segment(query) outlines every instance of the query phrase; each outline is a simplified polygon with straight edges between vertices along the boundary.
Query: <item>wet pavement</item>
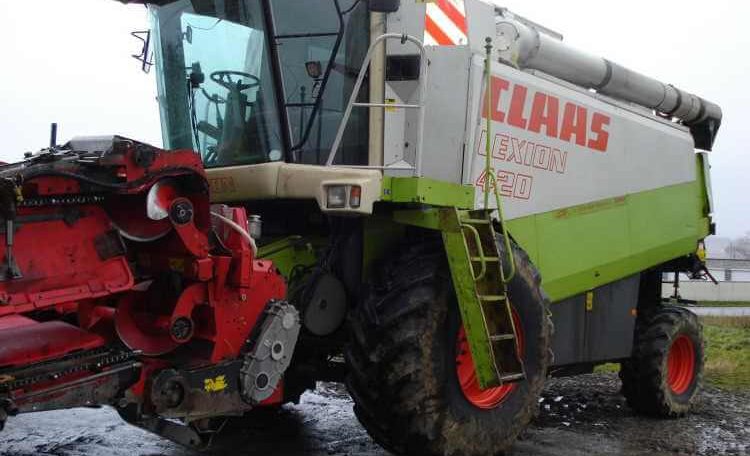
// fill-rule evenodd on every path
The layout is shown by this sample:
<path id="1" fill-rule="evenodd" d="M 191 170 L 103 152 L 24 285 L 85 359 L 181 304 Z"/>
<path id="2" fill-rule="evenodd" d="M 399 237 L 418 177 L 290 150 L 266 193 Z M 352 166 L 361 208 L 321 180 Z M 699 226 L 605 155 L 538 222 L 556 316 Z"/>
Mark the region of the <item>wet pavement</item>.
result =
<path id="1" fill-rule="evenodd" d="M 57 455 L 148 456 L 247 455 L 312 456 L 335 455 L 387 456 L 386 452 L 373 443 L 354 417 L 351 402 L 341 386 L 334 384 L 320 384 L 316 392 L 304 394 L 300 404 L 287 406 L 277 412 L 258 413 L 246 418 L 230 420 L 215 440 L 213 450 L 201 453 L 193 452 L 123 423 L 112 409 L 82 409 L 34 414 L 11 418 L 0 437 L 0 455 Z M 601 454 L 622 455 L 679 455 L 750 454 L 750 393 L 724 391 L 709 387 L 703 392 L 701 403 L 689 417 L 676 420 L 655 420 L 636 416 L 628 409 L 619 393 L 619 382 L 614 374 L 598 374 L 550 381 L 540 402 L 539 416 L 513 448 L 512 455 L 588 456 Z"/>

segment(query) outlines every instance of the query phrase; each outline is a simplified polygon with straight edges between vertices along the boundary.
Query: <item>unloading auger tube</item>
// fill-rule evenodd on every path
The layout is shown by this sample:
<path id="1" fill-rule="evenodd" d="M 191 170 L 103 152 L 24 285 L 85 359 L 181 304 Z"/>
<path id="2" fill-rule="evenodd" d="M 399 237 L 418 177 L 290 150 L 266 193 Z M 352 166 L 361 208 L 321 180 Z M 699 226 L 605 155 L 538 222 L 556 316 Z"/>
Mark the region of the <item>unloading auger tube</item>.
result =
<path id="1" fill-rule="evenodd" d="M 501 61 L 509 62 L 523 69 L 538 70 L 573 84 L 595 90 L 602 94 L 651 109 L 666 117 L 676 119 L 690 127 L 697 148 L 710 151 L 722 120 L 722 112 L 719 106 L 695 95 L 626 68 L 601 57 L 591 55 L 573 48 L 562 42 L 561 37 L 548 32 L 524 19 L 516 16 L 504 9 L 500 9 L 496 22 L 496 37 L 495 44 Z"/>

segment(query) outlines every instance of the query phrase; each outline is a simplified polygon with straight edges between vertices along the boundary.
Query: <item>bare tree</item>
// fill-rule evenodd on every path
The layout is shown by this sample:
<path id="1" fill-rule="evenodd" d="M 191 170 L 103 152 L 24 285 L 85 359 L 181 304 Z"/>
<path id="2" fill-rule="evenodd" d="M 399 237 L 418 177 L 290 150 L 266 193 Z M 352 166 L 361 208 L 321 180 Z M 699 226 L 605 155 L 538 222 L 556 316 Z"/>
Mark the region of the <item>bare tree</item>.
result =
<path id="1" fill-rule="evenodd" d="M 726 248 L 726 252 L 729 258 L 738 259 L 750 259 L 750 232 L 748 232 L 743 236 L 732 240 Z"/>

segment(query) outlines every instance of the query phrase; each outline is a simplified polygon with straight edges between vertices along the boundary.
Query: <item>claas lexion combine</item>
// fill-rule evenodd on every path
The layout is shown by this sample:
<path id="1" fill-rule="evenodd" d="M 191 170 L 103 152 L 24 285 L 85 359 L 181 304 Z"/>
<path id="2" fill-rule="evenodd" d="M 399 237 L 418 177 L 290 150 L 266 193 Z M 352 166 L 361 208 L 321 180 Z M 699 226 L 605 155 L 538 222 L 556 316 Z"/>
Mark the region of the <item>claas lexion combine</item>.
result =
<path id="1" fill-rule="evenodd" d="M 121 137 L 79 137 L 26 155 L 22 162 L 0 166 L 1 267 L 0 274 L 0 423 L 19 413 L 102 405 L 113 406 L 127 422 L 189 446 L 203 447 L 228 417 L 296 401 L 319 381 L 346 382 L 359 420 L 377 442 L 397 454 L 488 455 L 507 449 L 532 417 L 546 377 L 586 373 L 602 362 L 620 362 L 623 391 L 631 407 L 645 414 L 673 417 L 687 413 L 701 385 L 703 364 L 701 327 L 690 311 L 661 298 L 662 273 L 678 271 L 705 277 L 701 241 L 713 231 L 708 157 L 721 122 L 721 108 L 690 93 L 569 47 L 556 32 L 482 0 L 147 0 L 121 2 L 147 4 L 151 27 L 143 36 L 142 66 L 155 72 L 165 149 Z"/>

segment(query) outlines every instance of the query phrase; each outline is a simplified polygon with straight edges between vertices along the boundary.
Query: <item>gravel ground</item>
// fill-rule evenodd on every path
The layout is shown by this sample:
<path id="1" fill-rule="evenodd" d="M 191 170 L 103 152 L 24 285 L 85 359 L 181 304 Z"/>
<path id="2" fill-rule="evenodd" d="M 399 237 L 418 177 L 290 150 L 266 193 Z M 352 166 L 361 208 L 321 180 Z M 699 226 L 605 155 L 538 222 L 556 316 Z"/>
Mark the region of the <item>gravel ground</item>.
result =
<path id="1" fill-rule="evenodd" d="M 146 456 L 245 455 L 312 456 L 335 455 L 387 456 L 386 452 L 373 443 L 354 417 L 351 402 L 341 386 L 334 384 L 321 384 L 316 392 L 304 394 L 301 404 L 287 407 L 276 413 L 260 413 L 250 417 L 230 421 L 223 432 L 215 438 L 213 450 L 202 453 L 193 452 L 123 423 L 111 409 L 82 409 L 34 414 L 11 418 L 0 437 L 0 455 L 66 455 Z M 750 393 L 728 392 L 709 387 L 703 392 L 701 402 L 694 413 L 685 419 L 661 421 L 636 417 L 627 407 L 618 392 L 619 382 L 614 374 L 599 374 L 550 381 L 542 397 L 539 416 L 513 448 L 512 455 L 588 456 L 600 454 L 623 455 L 750 454 Z"/>

